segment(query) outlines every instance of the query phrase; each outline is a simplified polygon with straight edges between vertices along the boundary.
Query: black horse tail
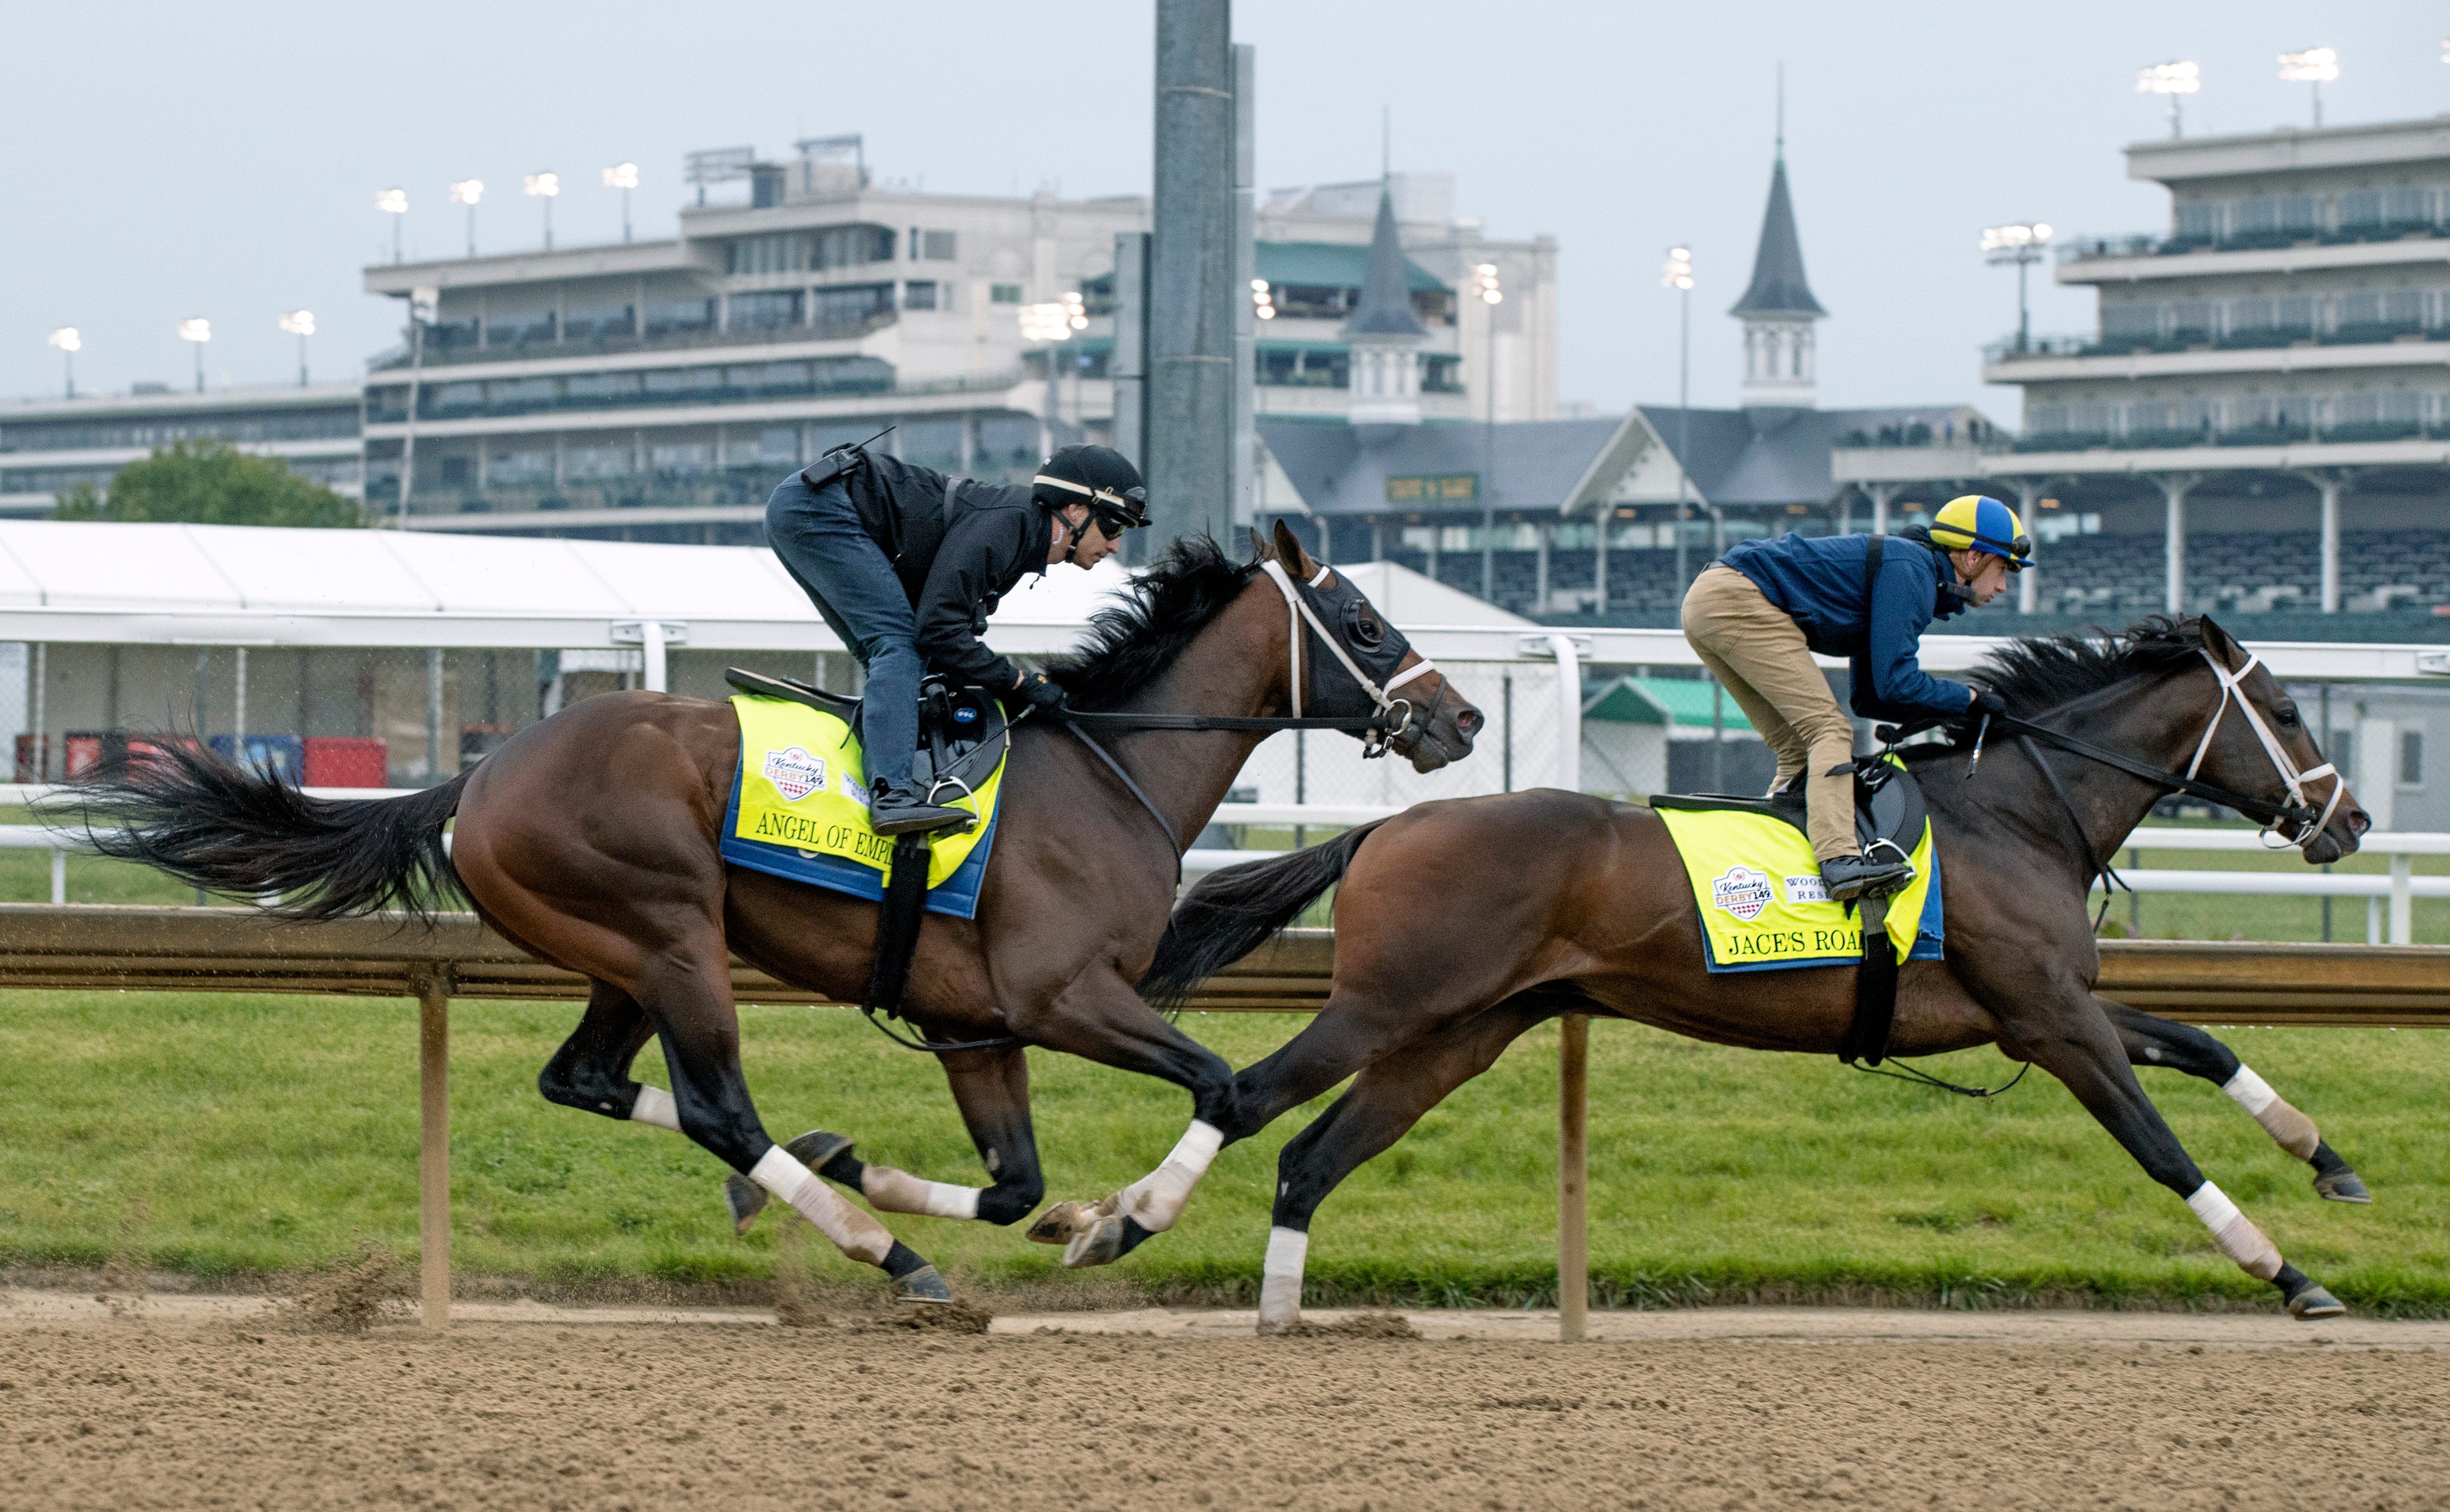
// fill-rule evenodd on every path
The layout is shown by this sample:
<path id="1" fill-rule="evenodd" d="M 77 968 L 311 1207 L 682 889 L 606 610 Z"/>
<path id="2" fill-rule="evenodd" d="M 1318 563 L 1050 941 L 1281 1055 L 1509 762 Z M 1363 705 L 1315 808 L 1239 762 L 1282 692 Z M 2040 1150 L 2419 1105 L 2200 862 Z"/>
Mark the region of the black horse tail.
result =
<path id="1" fill-rule="evenodd" d="M 1332 840 L 1271 861 L 1235 865 L 1205 876 L 1176 906 L 1149 968 L 1138 985 L 1143 997 L 1159 1005 L 1178 1006 L 1201 981 L 1245 956 L 1286 926 L 1346 873 L 1355 853 L 1383 819 L 1347 831 Z"/>
<path id="2" fill-rule="evenodd" d="M 444 829 L 457 808 L 468 773 L 412 796 L 384 800 L 323 800 L 310 797 L 285 783 L 256 774 L 209 750 L 165 740 L 138 746 L 78 781 L 71 790 L 39 805 L 41 819 L 54 826 L 80 830 L 101 855 L 146 863 L 203 891 L 252 899 L 279 895 L 267 911 L 284 919 L 321 921 L 397 907 L 428 921 L 438 902 L 465 897 L 445 847 Z"/>

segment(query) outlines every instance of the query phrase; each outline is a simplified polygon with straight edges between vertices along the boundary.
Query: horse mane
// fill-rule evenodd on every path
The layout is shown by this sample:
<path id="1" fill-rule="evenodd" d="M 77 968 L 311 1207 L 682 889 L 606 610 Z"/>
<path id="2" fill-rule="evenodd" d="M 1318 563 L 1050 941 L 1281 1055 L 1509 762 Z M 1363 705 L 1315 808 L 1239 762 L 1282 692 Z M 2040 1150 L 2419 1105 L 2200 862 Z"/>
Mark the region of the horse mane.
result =
<path id="1" fill-rule="evenodd" d="M 1092 614 L 1089 641 L 1079 650 L 1049 661 L 1044 669 L 1065 691 L 1071 704 L 1088 712 L 1117 708 L 1158 677 L 1217 614 L 1241 592 L 1260 565 L 1233 561 L 1212 537 L 1196 534 L 1177 537 L 1155 562 L 1133 576 L 1133 595 Z"/>
<path id="2" fill-rule="evenodd" d="M 2169 670 L 2195 660 L 2206 644 L 2200 617 L 2153 615 L 2135 623 L 2121 633 L 2102 630 L 2013 639 L 1991 653 L 1972 674 L 1974 681 L 2002 696 L 2013 716 L 2028 719 L 2133 677 Z"/>

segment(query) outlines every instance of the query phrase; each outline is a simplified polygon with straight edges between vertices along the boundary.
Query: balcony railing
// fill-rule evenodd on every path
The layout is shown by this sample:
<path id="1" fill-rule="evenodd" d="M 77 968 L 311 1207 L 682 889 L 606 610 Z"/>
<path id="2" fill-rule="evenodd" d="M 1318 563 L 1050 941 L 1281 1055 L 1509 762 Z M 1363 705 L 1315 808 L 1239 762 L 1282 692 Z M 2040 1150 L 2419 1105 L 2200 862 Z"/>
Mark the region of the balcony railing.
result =
<path id="1" fill-rule="evenodd" d="M 2416 320 L 2346 324 L 2323 332 L 2307 326 L 2256 327 L 2227 331 L 2188 330 L 2158 337 L 2071 335 L 2033 338 L 2020 345 L 2012 336 L 1987 344 L 1982 351 L 1987 365 L 2002 365 L 2046 358 L 2108 357 L 2195 351 L 2243 351 L 2304 345 L 2324 346 L 2384 344 L 2407 340 L 2439 340 L 2450 336 L 2450 331 Z"/>
<path id="2" fill-rule="evenodd" d="M 651 337 L 605 337 L 479 346 L 461 342 L 427 344 L 422 362 L 424 370 L 477 364 L 622 354 L 796 343 L 819 340 L 856 339 L 896 322 L 900 312 L 883 311 L 848 320 L 824 320 L 793 325 L 698 329 L 670 332 Z M 405 369 L 410 361 L 405 345 L 370 360 L 369 371 L 379 372 Z"/>
<path id="3" fill-rule="evenodd" d="M 2450 420 L 2429 424 L 2415 419 L 2326 424 L 2279 423 L 2189 430 L 2033 432 L 2014 439 L 2011 449 L 2021 454 L 2102 449 L 2125 451 L 2270 446 L 2308 443 L 2344 443 L 2420 439 L 2450 439 Z"/>
<path id="4" fill-rule="evenodd" d="M 2330 227 L 2266 227 L 2219 234 L 2131 234 L 2072 236 L 2055 243 L 2060 262 L 2079 262 L 2108 259 L 2174 256 L 2199 251 L 2239 251 L 2399 241 L 2410 238 L 2440 239 L 2444 228 L 2430 222 L 2389 223 L 2385 222 Z"/>

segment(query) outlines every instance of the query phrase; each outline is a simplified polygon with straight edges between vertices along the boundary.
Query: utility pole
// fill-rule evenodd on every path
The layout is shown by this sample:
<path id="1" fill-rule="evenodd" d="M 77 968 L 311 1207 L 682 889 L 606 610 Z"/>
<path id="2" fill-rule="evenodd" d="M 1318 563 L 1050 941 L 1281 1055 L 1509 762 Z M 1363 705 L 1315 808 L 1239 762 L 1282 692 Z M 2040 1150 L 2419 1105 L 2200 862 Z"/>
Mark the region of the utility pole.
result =
<path id="1" fill-rule="evenodd" d="M 1222 539 L 1233 519 L 1231 450 L 1235 434 L 1234 68 L 1229 0 L 1157 0 L 1156 111 L 1147 381 L 1148 450 L 1152 551 L 1181 535 L 1203 533 Z"/>

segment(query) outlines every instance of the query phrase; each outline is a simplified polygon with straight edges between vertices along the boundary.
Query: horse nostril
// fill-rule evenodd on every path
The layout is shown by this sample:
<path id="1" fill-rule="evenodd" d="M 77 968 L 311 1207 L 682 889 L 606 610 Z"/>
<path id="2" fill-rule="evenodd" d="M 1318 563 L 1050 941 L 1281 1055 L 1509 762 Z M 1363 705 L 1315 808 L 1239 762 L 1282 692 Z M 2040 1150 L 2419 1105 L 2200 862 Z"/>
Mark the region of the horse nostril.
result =
<path id="1" fill-rule="evenodd" d="M 2360 836 L 2369 831 L 2373 823 L 2368 813 L 2361 809 L 2351 809 L 2346 817 L 2347 825 L 2351 834 Z"/>
<path id="2" fill-rule="evenodd" d="M 1456 714 L 1454 724 L 1458 731 L 1467 736 L 1474 735 L 1484 723 L 1484 717 L 1477 709 L 1467 708 Z"/>

